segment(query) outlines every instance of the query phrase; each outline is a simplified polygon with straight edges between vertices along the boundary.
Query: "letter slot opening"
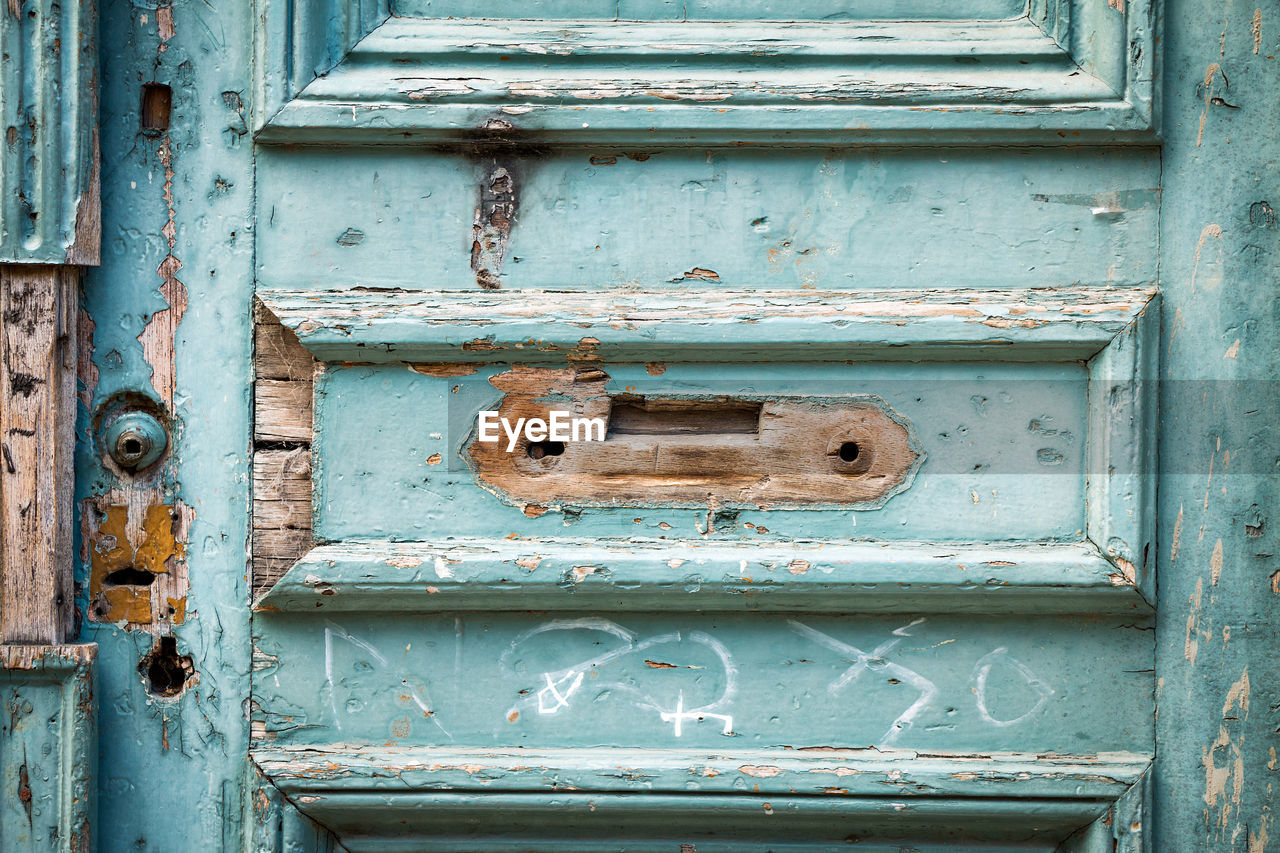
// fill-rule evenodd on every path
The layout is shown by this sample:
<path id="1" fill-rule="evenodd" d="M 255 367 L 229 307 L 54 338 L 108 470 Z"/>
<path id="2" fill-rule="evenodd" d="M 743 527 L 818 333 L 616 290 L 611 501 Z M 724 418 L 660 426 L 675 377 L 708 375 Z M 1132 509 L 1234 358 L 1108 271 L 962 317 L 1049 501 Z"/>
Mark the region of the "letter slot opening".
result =
<path id="1" fill-rule="evenodd" d="M 612 399 L 606 439 L 622 436 L 670 436 L 759 435 L 763 403 L 756 401 L 726 399 L 718 400 L 667 400 L 621 395 Z"/>

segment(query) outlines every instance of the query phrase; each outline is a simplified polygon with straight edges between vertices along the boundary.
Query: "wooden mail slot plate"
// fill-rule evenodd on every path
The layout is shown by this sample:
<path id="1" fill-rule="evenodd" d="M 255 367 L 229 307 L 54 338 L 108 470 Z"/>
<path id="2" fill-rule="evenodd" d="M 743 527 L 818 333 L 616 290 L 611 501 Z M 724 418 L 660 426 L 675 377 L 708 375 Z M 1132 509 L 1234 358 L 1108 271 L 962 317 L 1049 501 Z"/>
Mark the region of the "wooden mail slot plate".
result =
<path id="1" fill-rule="evenodd" d="M 565 502 L 584 506 L 668 505 L 754 505 L 760 507 L 818 505 L 875 506 L 907 486 L 924 457 L 910 426 L 881 400 L 870 396 L 820 397 L 786 396 L 701 397 L 610 395 L 605 387 L 609 377 L 600 369 L 517 368 L 490 378 L 491 384 L 505 393 L 495 413 L 508 426 L 486 441 L 477 428 L 465 445 L 465 457 L 480 483 L 503 499 L 517 504 Z M 578 430 L 578 441 L 532 440 L 523 432 L 514 438 L 509 426 L 536 419 L 548 423 L 554 413 L 602 425 L 594 441 L 590 429 Z"/>

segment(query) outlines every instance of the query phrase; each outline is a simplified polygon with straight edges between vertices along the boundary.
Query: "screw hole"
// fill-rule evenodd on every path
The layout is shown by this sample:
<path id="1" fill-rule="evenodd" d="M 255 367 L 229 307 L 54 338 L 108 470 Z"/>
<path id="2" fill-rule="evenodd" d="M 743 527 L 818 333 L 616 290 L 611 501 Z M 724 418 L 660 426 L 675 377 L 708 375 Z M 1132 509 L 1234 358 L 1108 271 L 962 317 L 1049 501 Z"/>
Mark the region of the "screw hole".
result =
<path id="1" fill-rule="evenodd" d="M 565 451 L 566 447 L 564 442 L 556 441 L 541 441 L 528 444 L 526 452 L 529 458 L 537 460 L 547 457 L 561 456 Z"/>
<path id="2" fill-rule="evenodd" d="M 856 442 L 848 441 L 841 444 L 838 451 L 838 456 L 843 462 L 850 463 L 856 461 L 859 457 L 861 450 L 859 446 Z"/>

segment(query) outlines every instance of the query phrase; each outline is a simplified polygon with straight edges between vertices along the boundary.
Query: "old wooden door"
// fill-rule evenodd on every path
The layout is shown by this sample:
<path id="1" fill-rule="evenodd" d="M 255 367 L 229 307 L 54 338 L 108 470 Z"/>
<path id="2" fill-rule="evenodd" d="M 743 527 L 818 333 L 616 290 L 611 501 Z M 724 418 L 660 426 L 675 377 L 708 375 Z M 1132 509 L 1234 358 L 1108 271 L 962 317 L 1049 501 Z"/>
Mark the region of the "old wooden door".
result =
<path id="1" fill-rule="evenodd" d="M 86 274 L 80 323 L 77 589 L 80 637 L 98 643 L 97 660 L 67 657 L 83 698 L 87 667 L 95 670 L 100 769 L 87 786 L 91 741 L 62 730 L 5 729 L 1 848 L 181 851 L 719 851 L 822 850 L 1265 851 L 1272 848 L 1276 731 L 1275 390 L 1277 10 L 1201 0 L 619 0 L 305 0 L 222 3 L 108 0 L 101 7 L 102 266 Z M 513 432 L 552 414 L 583 419 L 581 436 Z M 10 707 L 34 690 L 31 668 L 10 664 Z"/>

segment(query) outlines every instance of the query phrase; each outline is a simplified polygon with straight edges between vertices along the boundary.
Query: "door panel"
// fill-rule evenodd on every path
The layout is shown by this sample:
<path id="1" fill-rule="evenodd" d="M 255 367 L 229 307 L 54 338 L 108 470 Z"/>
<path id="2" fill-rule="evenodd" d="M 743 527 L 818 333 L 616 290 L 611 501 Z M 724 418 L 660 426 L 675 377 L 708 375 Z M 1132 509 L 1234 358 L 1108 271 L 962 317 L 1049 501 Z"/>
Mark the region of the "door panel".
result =
<path id="1" fill-rule="evenodd" d="M 768 830 L 806 850 L 852 835 L 886 843 L 1025 842 L 1019 849 L 1054 849 L 1091 825 L 1143 781 L 1152 753 L 1150 477 L 1154 295 L 1150 290 L 850 292 L 743 291 L 430 293 L 356 287 L 321 291 L 261 289 L 260 341 L 267 342 L 259 421 L 278 425 L 302 410 L 292 451 L 277 442 L 262 449 L 308 457 L 309 486 L 277 487 L 265 476 L 261 535 L 270 549 L 299 517 L 296 564 L 268 563 L 256 615 L 255 757 L 268 776 L 356 849 L 454 843 L 453 835 L 405 814 L 460 807 L 534 815 L 546 830 L 487 823 L 476 844 L 501 847 L 508 835 L 591 840 L 593 819 L 565 819 L 558 806 L 607 804 L 621 849 L 650 849 L 700 838 L 731 846 L 740 829 L 701 830 L 702 797 L 738 797 L 728 808 L 774 812 L 773 797 L 829 797 L 830 807 L 786 802 L 797 820 Z M 585 443 L 564 442 L 549 467 L 526 440 L 476 454 L 482 410 L 559 407 L 604 421 L 596 458 L 624 460 L 598 479 L 554 475 L 587 453 Z M 853 487 L 882 474 L 803 447 L 837 448 L 853 405 L 883 417 L 861 422 L 860 452 L 907 453 L 905 468 L 871 501 Z M 1004 800 L 1055 802 L 1062 820 L 992 823 Z M 757 481 L 805 476 L 830 498 L 773 500 Z M 768 445 L 769 418 L 800 412 L 805 427 L 790 444 Z M 672 826 L 651 827 L 646 816 L 669 796 L 692 796 Z M 908 799 L 912 823 L 881 818 L 888 796 Z M 640 398 L 681 405 L 636 413 Z"/>

